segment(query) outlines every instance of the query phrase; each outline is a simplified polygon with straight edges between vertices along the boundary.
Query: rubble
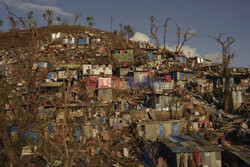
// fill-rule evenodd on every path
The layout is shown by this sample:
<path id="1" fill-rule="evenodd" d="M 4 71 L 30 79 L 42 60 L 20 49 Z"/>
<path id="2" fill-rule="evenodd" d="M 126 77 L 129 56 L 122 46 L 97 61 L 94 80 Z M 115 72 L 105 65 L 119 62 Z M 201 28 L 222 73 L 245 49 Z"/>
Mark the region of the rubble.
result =
<path id="1" fill-rule="evenodd" d="M 45 125 L 40 129 L 39 134 L 30 137 L 38 141 L 33 150 L 27 143 L 22 149 L 22 157 L 39 153 L 46 159 L 46 163 L 60 166 L 66 159 L 55 157 L 66 152 L 75 158 L 77 163 L 87 166 L 100 166 L 104 164 L 111 166 L 156 166 L 190 166 L 194 165 L 213 166 L 221 166 L 225 163 L 230 164 L 230 159 L 225 159 L 221 154 L 223 150 L 235 155 L 249 165 L 249 155 L 241 155 L 237 149 L 249 141 L 250 127 L 249 116 L 249 69 L 232 68 L 232 99 L 235 113 L 227 113 L 222 110 L 219 104 L 220 100 L 219 92 L 223 90 L 224 84 L 220 65 L 199 57 L 188 57 L 182 53 L 166 52 L 149 42 L 114 41 L 115 45 L 103 34 L 83 30 L 80 34 L 57 32 L 51 34 L 50 40 L 41 42 L 39 49 L 35 54 L 39 55 L 32 66 L 33 71 L 40 70 L 45 74 L 38 77 L 42 80 L 37 89 L 39 93 L 39 118 Z M 16 92 L 20 102 L 24 102 L 29 91 L 25 79 L 14 79 L 14 70 L 18 63 L 11 50 L 1 50 L 1 77 L 12 83 L 17 85 Z M 10 112 L 8 119 L 12 119 L 11 114 L 15 112 L 19 104 L 4 107 Z M 16 135 L 15 130 L 11 130 L 10 135 L 13 141 Z M 44 143 L 50 143 L 51 148 L 43 148 Z M 51 149 L 54 154 L 46 155 L 46 151 Z"/>

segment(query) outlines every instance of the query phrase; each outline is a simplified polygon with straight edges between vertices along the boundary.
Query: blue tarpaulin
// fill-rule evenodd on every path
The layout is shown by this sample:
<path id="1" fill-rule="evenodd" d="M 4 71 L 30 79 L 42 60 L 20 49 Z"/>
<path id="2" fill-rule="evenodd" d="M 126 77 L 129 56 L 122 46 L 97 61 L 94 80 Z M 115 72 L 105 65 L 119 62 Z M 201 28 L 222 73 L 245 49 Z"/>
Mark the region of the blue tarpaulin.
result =
<path id="1" fill-rule="evenodd" d="M 177 124 L 174 124 L 172 125 L 173 129 L 173 136 L 177 136 L 178 134 L 178 128 Z"/>
<path id="2" fill-rule="evenodd" d="M 24 133 L 24 136 L 30 138 L 32 141 L 32 145 L 37 145 L 38 143 L 38 132 L 30 131 L 28 131 Z"/>
<path id="3" fill-rule="evenodd" d="M 50 124 L 48 124 L 48 129 L 50 136 L 52 133 L 52 125 Z"/>
<path id="4" fill-rule="evenodd" d="M 47 79 L 52 79 L 56 78 L 56 72 L 49 72 L 47 75 Z"/>
<path id="5" fill-rule="evenodd" d="M 153 54 L 149 54 L 148 52 L 148 58 L 151 62 L 152 61 L 154 57 Z"/>
<path id="6" fill-rule="evenodd" d="M 79 142 L 82 135 L 82 127 L 80 126 L 76 126 L 77 140 Z"/>
<path id="7" fill-rule="evenodd" d="M 164 136 L 163 124 L 162 126 L 160 123 L 160 136 Z"/>
<path id="8" fill-rule="evenodd" d="M 84 44 L 84 39 L 83 38 L 79 38 L 78 40 L 78 44 Z"/>
<path id="9" fill-rule="evenodd" d="M 143 152 L 144 162 L 144 166 L 150 166 L 152 163 L 152 159 L 147 151 L 145 151 Z"/>

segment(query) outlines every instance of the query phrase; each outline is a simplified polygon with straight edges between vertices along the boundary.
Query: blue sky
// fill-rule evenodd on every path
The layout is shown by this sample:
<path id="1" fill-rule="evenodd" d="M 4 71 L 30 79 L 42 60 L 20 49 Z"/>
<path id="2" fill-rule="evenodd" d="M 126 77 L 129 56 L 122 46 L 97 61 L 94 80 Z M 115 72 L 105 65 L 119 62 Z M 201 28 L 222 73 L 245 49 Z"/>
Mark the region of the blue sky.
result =
<path id="1" fill-rule="evenodd" d="M 9 22 L 7 19 L 7 13 L 4 6 L 6 2 L 14 12 L 25 17 L 28 11 L 33 10 L 40 26 L 45 24 L 40 15 L 48 8 L 52 9 L 55 14 L 63 18 L 68 18 L 71 22 L 76 11 L 82 13 L 82 17 L 77 24 L 84 25 L 88 24 L 85 22 L 87 16 L 93 16 L 95 24 L 93 27 L 109 31 L 110 23 L 110 16 L 114 17 L 113 29 L 119 29 L 118 23 L 129 24 L 135 27 L 135 31 L 150 35 L 150 23 L 149 16 L 154 15 L 156 19 L 156 23 L 160 28 L 159 37 L 162 45 L 163 43 L 163 26 L 165 18 L 169 17 L 172 19 L 169 23 L 167 35 L 167 42 L 168 46 L 173 47 L 176 43 L 176 23 L 185 29 L 188 27 L 197 32 L 198 36 L 192 39 L 187 44 L 185 48 L 192 53 L 197 54 L 203 57 L 207 57 L 214 58 L 221 50 L 220 46 L 208 36 L 224 31 L 225 35 L 234 37 L 236 41 L 232 46 L 231 51 L 235 53 L 236 57 L 233 63 L 233 66 L 250 67 L 250 57 L 248 49 L 250 48 L 250 44 L 249 40 L 250 34 L 250 0 L 87 0 L 89 1 L 83 0 L 0 0 L 0 17 L 4 22 L 4 30 L 7 30 L 9 26 Z"/>

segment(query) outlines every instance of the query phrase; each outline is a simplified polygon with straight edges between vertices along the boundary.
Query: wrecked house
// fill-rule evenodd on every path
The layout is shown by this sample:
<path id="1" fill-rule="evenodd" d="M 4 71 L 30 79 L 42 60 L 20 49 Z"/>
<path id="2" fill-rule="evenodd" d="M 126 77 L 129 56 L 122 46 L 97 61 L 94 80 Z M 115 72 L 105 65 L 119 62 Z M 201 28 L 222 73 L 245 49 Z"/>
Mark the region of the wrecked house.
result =
<path id="1" fill-rule="evenodd" d="M 170 95 L 158 94 L 150 94 L 149 105 L 153 108 L 151 109 L 160 110 L 171 111 L 169 110 L 175 111 L 177 110 L 173 103 L 174 103 L 174 99 L 173 99 L 174 97 Z M 176 105 L 179 106 L 179 104 Z"/>
<path id="2" fill-rule="evenodd" d="M 193 79 L 193 73 L 181 72 L 176 72 L 172 73 L 173 80 L 176 82 L 179 81 L 184 81 L 188 80 Z"/>
<path id="3" fill-rule="evenodd" d="M 172 136 L 160 137 L 159 140 L 160 144 L 159 155 L 167 162 L 168 166 L 175 167 L 181 167 L 200 166 L 217 167 L 221 167 L 222 165 L 222 161 L 221 154 L 222 150 L 216 145 L 212 145 L 202 138 L 196 135 L 179 135 L 177 136 Z"/>
<path id="4" fill-rule="evenodd" d="M 106 101 L 110 101 L 112 98 L 112 79 L 110 78 L 98 78 L 98 90 L 96 91 L 98 91 L 97 95 L 98 93 L 98 98 Z"/>
<path id="5" fill-rule="evenodd" d="M 159 149 L 161 158 L 170 166 L 222 166 L 221 150 L 215 145 L 211 145 L 205 140 L 201 136 L 212 142 L 217 144 L 218 138 L 234 131 L 239 135 L 243 136 L 249 133 L 249 120 L 240 114 L 248 112 L 249 84 L 249 69 L 232 69 L 232 82 L 231 87 L 234 107 L 238 113 L 225 113 L 216 106 L 219 102 L 213 92 L 216 88 L 223 88 L 224 79 L 221 72 L 222 66 L 214 64 L 202 58 L 191 58 L 182 53 L 178 54 L 167 50 L 158 49 L 154 44 L 142 42 L 134 43 L 128 40 L 120 41 L 116 40 L 115 34 L 95 33 L 85 31 L 73 35 L 58 33 L 52 33 L 50 43 L 41 45 L 41 55 L 34 65 L 34 69 L 38 68 L 44 72 L 44 79 L 39 85 L 39 96 L 42 102 L 38 109 L 38 118 L 44 121 L 45 136 L 50 137 L 51 141 L 57 144 L 62 144 L 63 128 L 63 122 L 65 126 L 65 139 L 71 144 L 76 140 L 76 145 L 82 142 L 85 146 L 81 148 L 79 156 L 82 162 L 104 155 L 111 156 L 113 167 L 124 160 L 126 165 L 133 160 L 137 161 L 133 167 L 143 163 L 146 158 L 142 156 L 148 143 L 158 144 L 162 145 Z M 240 152 L 248 152 L 241 147 L 235 146 L 228 152 L 235 155 L 238 162 L 244 162 L 249 164 L 247 160 L 248 154 L 241 154 Z M 18 102 L 22 102 L 30 91 L 24 88 L 26 81 L 20 81 L 17 85 Z M 1 63 L 1 74 L 9 78 L 10 67 Z M 5 105 L 7 111 L 14 110 L 19 106 L 15 105 Z M 24 148 L 24 155 L 31 155 L 30 147 Z M 15 129 L 11 132 L 13 140 L 17 133 Z M 75 146 L 69 144 L 69 151 L 73 150 Z M 103 163 L 101 157 L 97 162 Z M 158 155 L 150 157 L 156 159 Z M 113 161 L 118 163 L 113 165 Z"/>
<path id="6" fill-rule="evenodd" d="M 149 140 L 156 141 L 158 137 L 169 136 L 175 135 L 174 136 L 181 134 L 185 134 L 187 131 L 187 121 L 177 120 L 171 120 L 169 121 L 151 121 L 137 122 L 137 130 L 140 136 L 144 138 L 145 140 Z"/>
<path id="7" fill-rule="evenodd" d="M 89 45 L 90 43 L 90 39 L 86 37 L 87 38 L 83 38 L 81 37 L 79 38 L 78 39 L 78 45 Z"/>

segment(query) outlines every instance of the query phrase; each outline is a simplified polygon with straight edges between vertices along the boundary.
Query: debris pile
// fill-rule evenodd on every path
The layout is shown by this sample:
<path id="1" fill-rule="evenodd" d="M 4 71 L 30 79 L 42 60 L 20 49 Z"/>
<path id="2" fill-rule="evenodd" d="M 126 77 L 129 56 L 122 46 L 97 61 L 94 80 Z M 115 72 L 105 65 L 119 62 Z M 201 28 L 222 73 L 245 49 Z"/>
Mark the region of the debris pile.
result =
<path id="1" fill-rule="evenodd" d="M 17 116 L 21 119 L 26 119 L 25 134 L 31 141 L 24 144 L 20 156 L 26 157 L 33 156 L 39 156 L 49 165 L 59 166 L 66 163 L 76 166 L 156 166 L 190 166 L 194 165 L 213 166 L 222 166 L 224 160 L 222 155 L 224 150 L 237 157 L 250 166 L 247 156 L 239 154 L 238 148 L 249 143 L 250 126 L 249 115 L 249 69 L 237 68 L 231 68 L 231 87 L 233 112 L 229 113 L 224 111 L 221 105 L 221 100 L 225 86 L 222 65 L 213 63 L 200 57 L 188 57 L 183 52 L 177 53 L 162 49 L 147 41 L 136 41 L 112 39 L 104 32 L 98 33 L 82 30 L 82 32 L 74 33 L 52 33 L 50 38 L 40 41 L 29 48 L 15 48 L 0 51 L 1 61 L 1 78 L 14 87 L 7 99 L 14 99 L 5 105 L 6 120 L 9 120 L 8 131 L 11 141 L 15 141 L 24 129 L 16 124 Z M 20 117 L 25 111 L 29 111 L 27 115 Z M 28 122 L 31 117 L 36 123 Z M 225 163 L 230 164 L 227 159 Z"/>

